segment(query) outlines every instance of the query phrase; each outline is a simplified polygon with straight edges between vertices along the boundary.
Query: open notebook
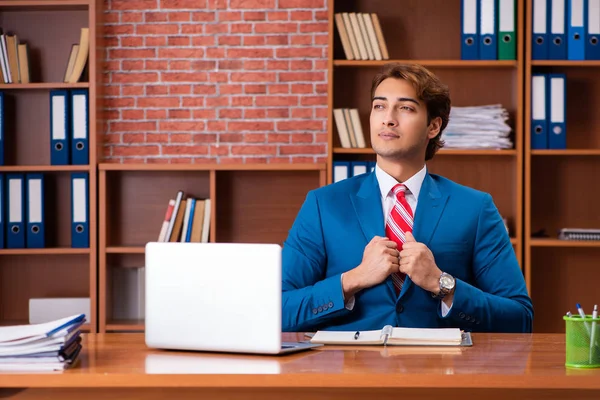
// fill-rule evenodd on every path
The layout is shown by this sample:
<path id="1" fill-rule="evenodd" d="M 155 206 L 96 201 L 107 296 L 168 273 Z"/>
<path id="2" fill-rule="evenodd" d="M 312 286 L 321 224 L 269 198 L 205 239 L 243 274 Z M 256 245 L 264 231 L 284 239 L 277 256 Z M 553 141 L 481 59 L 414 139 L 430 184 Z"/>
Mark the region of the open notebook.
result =
<path id="1" fill-rule="evenodd" d="M 413 328 L 393 327 L 387 324 L 383 329 L 379 330 L 357 331 L 317 331 L 311 340 L 311 343 L 320 344 L 359 345 L 395 345 L 418 346 L 471 346 L 472 342 L 471 337 L 469 332 L 464 332 L 457 328 Z"/>

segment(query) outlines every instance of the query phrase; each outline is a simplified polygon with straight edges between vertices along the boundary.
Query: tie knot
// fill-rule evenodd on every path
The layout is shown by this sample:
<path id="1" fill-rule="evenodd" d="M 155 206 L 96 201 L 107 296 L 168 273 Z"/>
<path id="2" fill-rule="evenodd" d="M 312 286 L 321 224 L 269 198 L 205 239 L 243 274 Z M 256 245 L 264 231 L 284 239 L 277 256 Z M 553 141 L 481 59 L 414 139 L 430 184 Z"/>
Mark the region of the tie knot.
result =
<path id="1" fill-rule="evenodd" d="M 401 198 L 401 197 L 405 197 L 405 193 L 407 189 L 407 187 L 403 184 L 396 184 L 392 189 L 392 190 L 396 197 Z"/>

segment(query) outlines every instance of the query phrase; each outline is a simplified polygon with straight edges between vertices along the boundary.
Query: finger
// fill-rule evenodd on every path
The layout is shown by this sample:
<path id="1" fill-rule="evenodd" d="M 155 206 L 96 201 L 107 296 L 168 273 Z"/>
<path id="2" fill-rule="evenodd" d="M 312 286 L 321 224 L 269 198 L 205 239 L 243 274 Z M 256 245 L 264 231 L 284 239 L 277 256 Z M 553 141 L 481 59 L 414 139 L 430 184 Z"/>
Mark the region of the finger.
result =
<path id="1" fill-rule="evenodd" d="M 400 258 L 389 255 L 391 256 L 388 256 L 388 262 L 389 262 L 393 265 L 397 267 L 399 266 L 399 259 Z"/>
<path id="2" fill-rule="evenodd" d="M 400 252 L 398 250 L 390 248 L 386 248 L 384 251 L 385 254 L 388 254 L 394 257 L 398 258 L 400 256 Z"/>
<path id="3" fill-rule="evenodd" d="M 414 259 L 414 257 L 410 257 L 410 256 L 408 257 L 400 257 L 400 260 L 399 265 L 408 265 L 413 263 Z"/>
<path id="4" fill-rule="evenodd" d="M 399 245 L 395 242 L 388 239 L 388 240 L 382 242 L 385 246 L 389 248 L 396 249 L 398 246 Z"/>
<path id="5" fill-rule="evenodd" d="M 413 235 L 411 231 L 406 231 L 405 234 L 406 242 L 408 243 L 413 242 L 417 242 Z"/>

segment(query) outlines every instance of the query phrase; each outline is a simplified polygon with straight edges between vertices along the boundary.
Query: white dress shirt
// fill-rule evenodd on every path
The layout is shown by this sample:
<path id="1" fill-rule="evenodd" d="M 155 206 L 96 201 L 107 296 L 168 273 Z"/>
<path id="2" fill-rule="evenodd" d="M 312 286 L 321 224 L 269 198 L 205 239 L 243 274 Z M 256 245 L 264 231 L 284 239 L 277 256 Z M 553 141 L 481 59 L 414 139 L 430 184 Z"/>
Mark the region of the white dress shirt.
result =
<path id="1" fill-rule="evenodd" d="M 388 216 L 395 203 L 395 197 L 392 188 L 399 183 L 395 178 L 388 174 L 376 164 L 375 172 L 381 193 L 382 208 L 384 215 L 384 228 Z M 422 169 L 403 183 L 408 189 L 405 193 L 405 197 L 412 210 L 414 216 L 416 216 L 419 195 L 427 170 L 425 164 Z M 353 296 L 345 302 L 345 307 L 350 310 L 354 309 L 355 299 Z M 442 300 L 441 305 L 442 316 L 446 316 L 452 307 L 448 307 Z"/>

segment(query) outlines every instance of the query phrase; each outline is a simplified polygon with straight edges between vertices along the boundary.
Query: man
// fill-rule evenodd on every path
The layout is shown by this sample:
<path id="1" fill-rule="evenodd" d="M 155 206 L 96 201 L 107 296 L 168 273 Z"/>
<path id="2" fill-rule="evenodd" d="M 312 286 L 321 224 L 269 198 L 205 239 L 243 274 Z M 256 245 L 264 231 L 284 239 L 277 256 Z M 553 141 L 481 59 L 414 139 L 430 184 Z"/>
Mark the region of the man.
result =
<path id="1" fill-rule="evenodd" d="M 532 332 L 533 308 L 506 229 L 490 195 L 458 184 L 440 176 L 429 174 L 425 164 L 443 144 L 441 135 L 449 120 L 450 102 L 448 89 L 430 72 L 421 66 L 389 64 L 372 81 L 370 126 L 371 144 L 378 158 L 374 173 L 364 174 L 309 192 L 283 247 L 282 271 L 283 308 L 282 327 L 284 331 L 343 330 L 376 330 L 386 325 L 412 327 L 457 327 L 470 331 L 503 332 Z"/>

